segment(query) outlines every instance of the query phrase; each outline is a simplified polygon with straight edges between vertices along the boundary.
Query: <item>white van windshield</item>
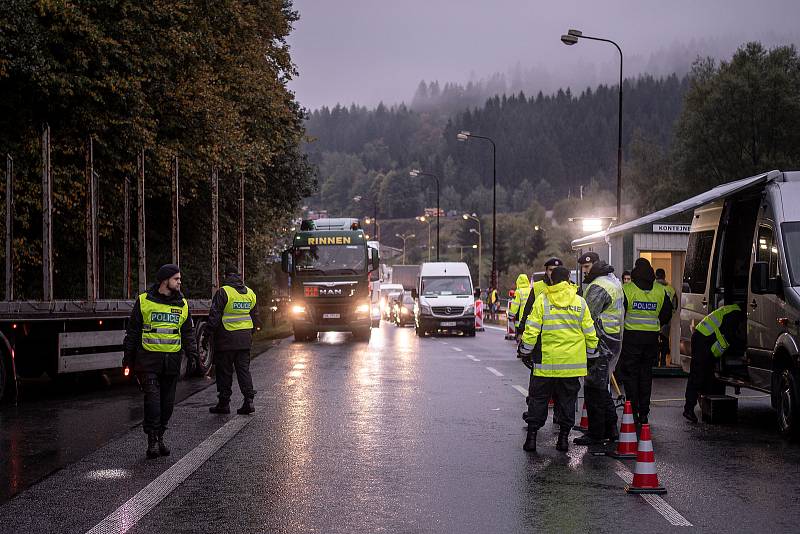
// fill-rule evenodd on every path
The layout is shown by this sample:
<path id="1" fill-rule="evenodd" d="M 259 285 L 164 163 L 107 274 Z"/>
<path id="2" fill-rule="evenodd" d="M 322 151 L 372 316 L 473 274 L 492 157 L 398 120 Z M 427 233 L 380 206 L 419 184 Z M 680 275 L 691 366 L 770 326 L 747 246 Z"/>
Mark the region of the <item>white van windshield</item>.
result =
<path id="1" fill-rule="evenodd" d="M 465 295 L 471 294 L 471 287 L 470 278 L 465 276 L 459 277 L 423 277 L 422 282 L 422 289 L 421 294 L 427 296 Z"/>
<path id="2" fill-rule="evenodd" d="M 791 285 L 795 287 L 800 286 L 800 222 L 786 222 L 781 225 L 785 251 L 785 256 L 791 281 Z"/>

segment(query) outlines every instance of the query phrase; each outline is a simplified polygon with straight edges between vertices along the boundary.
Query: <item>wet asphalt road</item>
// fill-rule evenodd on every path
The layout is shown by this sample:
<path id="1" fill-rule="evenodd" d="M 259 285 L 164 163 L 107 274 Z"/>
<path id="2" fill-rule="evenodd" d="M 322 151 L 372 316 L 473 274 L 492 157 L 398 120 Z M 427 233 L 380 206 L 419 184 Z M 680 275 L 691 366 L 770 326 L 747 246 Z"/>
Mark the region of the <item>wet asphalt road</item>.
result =
<path id="1" fill-rule="evenodd" d="M 326 334 L 318 342 L 301 344 L 288 340 L 253 361 L 258 411 L 254 416 L 213 416 L 206 411 L 216 396 L 212 387 L 186 398 L 176 409 L 168 439 L 174 454 L 155 461 L 144 460 L 141 427 L 122 433 L 0 506 L 0 532 L 86 532 L 120 508 L 115 518 L 132 532 L 569 532 L 659 532 L 684 530 L 762 532 L 795 532 L 800 516 L 799 446 L 780 439 L 773 430 L 774 415 L 766 398 L 746 391 L 740 401 L 740 423 L 734 426 L 689 425 L 680 414 L 682 379 L 661 379 L 656 382 L 651 422 L 659 477 L 668 490 L 662 501 L 624 494 L 624 481 L 634 464 L 588 455 L 585 448 L 573 446 L 568 454 L 557 453 L 549 426 L 540 433 L 539 454 L 523 453 L 524 428 L 520 415 L 529 378 L 500 331 L 489 330 L 475 338 L 416 339 L 413 330 L 383 324 L 367 345 L 342 334 Z M 682 520 L 693 527 L 673 526 Z"/>

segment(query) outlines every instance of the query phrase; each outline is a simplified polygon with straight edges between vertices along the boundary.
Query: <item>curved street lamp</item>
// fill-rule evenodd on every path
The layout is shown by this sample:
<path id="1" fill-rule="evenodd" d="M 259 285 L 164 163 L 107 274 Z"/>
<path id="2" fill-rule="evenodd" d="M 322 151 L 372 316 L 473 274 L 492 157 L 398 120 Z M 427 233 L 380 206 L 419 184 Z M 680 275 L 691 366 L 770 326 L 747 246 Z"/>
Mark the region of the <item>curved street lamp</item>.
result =
<path id="1" fill-rule="evenodd" d="M 436 241 L 436 258 L 437 262 L 440 261 L 439 246 L 440 242 L 439 238 L 440 232 L 440 185 L 438 176 L 434 174 L 421 171 L 418 169 L 412 169 L 409 173 L 410 177 L 427 176 L 433 178 L 436 183 L 436 220 L 437 224 Z"/>
<path id="2" fill-rule="evenodd" d="M 492 146 L 493 162 L 493 180 L 492 223 L 492 254 L 491 281 L 490 286 L 497 287 L 496 240 L 496 188 L 497 184 L 496 173 L 496 144 L 493 139 L 462 130 L 457 135 L 457 141 L 465 142 L 472 138 L 485 140 L 490 142 Z"/>
<path id="3" fill-rule="evenodd" d="M 482 268 L 482 245 L 481 222 L 476 213 L 470 214 L 465 213 L 462 216 L 465 221 L 472 220 L 476 221 L 478 228 L 477 230 L 473 228 L 469 229 L 470 233 L 475 233 L 478 237 L 478 286 L 482 288 L 481 283 L 482 278 L 481 274 Z"/>
<path id="4" fill-rule="evenodd" d="M 395 234 L 398 238 L 402 239 L 403 243 L 403 254 L 402 258 L 403 264 L 404 266 L 406 263 L 406 240 L 411 239 L 415 237 L 415 234 L 411 233 L 413 234 L 405 234 L 401 235 L 399 234 Z"/>
<path id="5" fill-rule="evenodd" d="M 617 221 L 621 221 L 621 183 L 622 147 L 622 116 L 623 94 L 623 54 L 619 45 L 612 40 L 608 39 L 584 35 L 581 30 L 569 29 L 567 33 L 561 36 L 561 41 L 566 45 L 571 46 L 577 44 L 580 39 L 585 39 L 604 42 L 614 45 L 619 53 L 620 61 L 619 84 L 618 123 L 618 140 L 617 163 L 617 194 L 616 217 Z"/>

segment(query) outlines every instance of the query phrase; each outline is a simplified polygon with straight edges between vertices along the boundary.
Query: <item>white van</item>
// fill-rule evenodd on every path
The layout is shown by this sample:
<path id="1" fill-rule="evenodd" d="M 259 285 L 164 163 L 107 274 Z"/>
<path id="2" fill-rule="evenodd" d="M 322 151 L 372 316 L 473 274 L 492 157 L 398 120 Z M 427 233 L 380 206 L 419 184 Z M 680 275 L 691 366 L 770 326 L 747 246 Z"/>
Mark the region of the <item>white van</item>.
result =
<path id="1" fill-rule="evenodd" d="M 442 331 L 460 331 L 466 336 L 475 337 L 475 316 L 474 293 L 469 267 L 464 262 L 434 262 L 422 264 L 418 284 L 411 294 L 416 301 L 415 310 L 415 320 L 416 334 L 421 337 Z"/>

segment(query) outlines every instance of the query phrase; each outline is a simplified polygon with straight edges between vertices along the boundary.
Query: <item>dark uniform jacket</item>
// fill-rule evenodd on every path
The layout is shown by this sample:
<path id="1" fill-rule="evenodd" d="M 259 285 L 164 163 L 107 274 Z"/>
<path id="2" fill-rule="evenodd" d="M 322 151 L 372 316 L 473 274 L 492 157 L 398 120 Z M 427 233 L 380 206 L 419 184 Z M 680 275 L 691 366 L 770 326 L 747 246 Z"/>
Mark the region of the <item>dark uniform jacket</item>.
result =
<path id="1" fill-rule="evenodd" d="M 252 341 L 252 330 L 247 329 L 231 331 L 225 329 L 222 322 L 222 316 L 228 299 L 225 290 L 220 288 L 213 297 L 212 304 L 209 314 L 208 325 L 214 340 L 214 350 L 219 351 L 229 351 L 250 350 Z M 231 286 L 241 294 L 247 294 L 247 289 L 241 278 L 237 275 L 230 275 L 224 280 L 223 285 Z M 251 310 L 250 315 L 255 329 L 261 326 L 256 304 Z"/>
<path id="2" fill-rule="evenodd" d="M 147 351 L 142 346 L 141 340 L 143 321 L 138 297 L 136 297 L 124 341 L 124 358 L 123 365 L 131 366 L 136 373 L 156 373 L 174 375 L 179 373 L 182 353 L 185 351 L 189 361 L 197 361 L 199 358 L 195 341 L 195 335 L 191 315 L 187 319 L 181 327 L 181 338 L 182 350 L 174 353 Z M 183 294 L 178 292 L 168 296 L 159 293 L 159 284 L 155 284 L 147 290 L 147 299 L 157 303 L 179 307 L 183 305 Z"/>

